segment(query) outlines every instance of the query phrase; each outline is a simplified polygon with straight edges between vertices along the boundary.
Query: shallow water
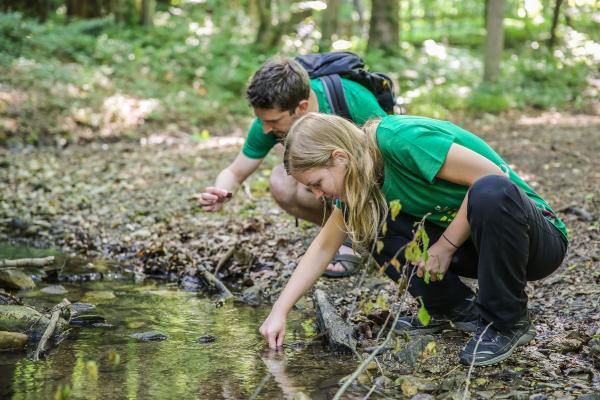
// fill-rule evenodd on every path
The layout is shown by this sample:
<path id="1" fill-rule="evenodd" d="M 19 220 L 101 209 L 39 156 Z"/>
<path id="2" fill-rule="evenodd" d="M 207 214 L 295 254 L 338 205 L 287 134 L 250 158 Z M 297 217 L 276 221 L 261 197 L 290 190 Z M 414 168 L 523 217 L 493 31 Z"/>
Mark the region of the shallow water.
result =
<path id="1" fill-rule="evenodd" d="M 14 354 L 0 353 L 0 398 L 39 399 L 53 398 L 61 388 L 68 387 L 70 398 L 103 399 L 191 399 L 228 399 L 249 398 L 259 392 L 256 398 L 293 398 L 299 391 L 313 398 L 331 398 L 337 389 L 339 379 L 353 371 L 357 363 L 350 357 L 334 356 L 323 349 L 319 342 L 311 341 L 310 324 L 304 323 L 313 313 L 291 312 L 285 341 L 291 345 L 278 354 L 269 354 L 257 328 L 269 311 L 268 307 L 257 308 L 235 305 L 217 306 L 210 300 L 172 286 L 153 282 L 138 284 L 127 281 L 99 281 L 80 283 L 61 283 L 69 292 L 63 295 L 48 295 L 39 290 L 48 285 L 38 281 L 38 289 L 18 293 L 26 304 L 49 308 L 65 298 L 75 302 L 85 298 L 86 293 L 93 291 L 112 291 L 116 297 L 108 300 L 88 301 L 97 305 L 92 313 L 104 316 L 113 328 L 72 328 L 71 336 L 50 352 L 45 360 L 35 363 L 28 359 L 24 353 Z M 156 342 L 143 342 L 131 337 L 134 332 L 157 331 L 168 336 L 167 340 Z M 197 337 L 214 334 L 216 342 L 205 344 L 197 343 Z"/>

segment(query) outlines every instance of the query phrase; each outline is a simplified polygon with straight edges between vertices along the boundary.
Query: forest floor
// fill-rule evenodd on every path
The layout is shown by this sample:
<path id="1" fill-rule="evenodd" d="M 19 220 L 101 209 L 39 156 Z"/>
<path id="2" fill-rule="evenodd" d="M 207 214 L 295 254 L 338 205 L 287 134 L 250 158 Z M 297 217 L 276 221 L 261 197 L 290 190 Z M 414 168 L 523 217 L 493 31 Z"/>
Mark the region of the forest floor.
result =
<path id="1" fill-rule="evenodd" d="M 300 221 L 300 225 L 278 208 L 267 193 L 270 169 L 280 161 L 278 153 L 271 156 L 220 214 L 205 214 L 198 205 L 197 195 L 233 159 L 243 141 L 239 133 L 234 136 L 193 140 L 187 137 L 155 134 L 138 141 L 90 142 L 59 147 L 0 148 L 0 241 L 57 248 L 69 254 L 111 260 L 138 274 L 178 281 L 186 289 L 204 290 L 198 266 L 214 271 L 221 258 L 226 262 L 216 275 L 248 303 L 273 301 L 318 229 Z M 529 307 L 537 328 L 537 338 L 498 366 L 475 369 L 469 384 L 472 398 L 576 398 L 581 395 L 600 392 L 600 158 L 600 115 L 551 112 L 512 113 L 453 121 L 481 136 L 558 211 L 570 230 L 571 242 L 564 264 L 550 277 L 528 285 Z M 377 391 L 385 396 L 410 395 L 417 391 L 444 398 L 460 398 L 460 388 L 464 387 L 468 368 L 458 365 L 458 352 L 467 339 L 466 335 L 448 333 L 435 336 L 436 346 L 422 353 L 414 366 L 400 363 L 388 353 L 379 360 L 388 377 L 395 379 L 396 386 L 380 379 Z M 364 286 L 356 287 L 358 278 L 319 281 L 318 286 L 327 288 L 341 314 L 347 313 L 354 301 L 360 308 L 354 319 L 366 344 L 377 334 L 378 320 L 394 300 L 396 287 L 373 267 Z M 404 308 L 415 307 L 411 301 Z M 417 378 L 401 378 L 407 374 Z"/>

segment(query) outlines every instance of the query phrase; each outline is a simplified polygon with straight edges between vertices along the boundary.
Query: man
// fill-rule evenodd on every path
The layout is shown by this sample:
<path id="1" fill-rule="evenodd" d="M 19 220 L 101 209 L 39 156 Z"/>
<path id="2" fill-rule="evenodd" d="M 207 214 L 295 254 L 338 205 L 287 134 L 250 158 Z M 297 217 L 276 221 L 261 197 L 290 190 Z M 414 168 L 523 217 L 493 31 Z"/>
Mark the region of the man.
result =
<path id="1" fill-rule="evenodd" d="M 250 175 L 258 169 L 264 158 L 273 147 L 284 138 L 294 121 L 309 112 L 333 113 L 323 82 L 319 79 L 310 79 L 305 69 L 295 60 L 287 58 L 271 59 L 261 66 L 254 75 L 247 90 L 247 97 L 257 117 L 249 131 L 243 148 L 232 163 L 218 174 L 214 186 L 207 187 L 200 197 L 200 202 L 206 212 L 218 212 L 229 199 L 233 191 Z M 270 181 L 270 192 L 279 206 L 292 215 L 319 225 L 323 224 L 330 211 L 330 205 L 324 206 L 323 199 L 315 198 L 308 188 L 286 174 L 282 164 L 272 170 Z M 341 81 L 347 106 L 352 121 L 361 126 L 370 118 L 381 117 L 387 115 L 369 90 L 358 83 L 342 78 Z M 350 276 L 360 264 L 360 257 L 351 250 L 351 243 L 345 241 L 328 267 L 325 276 L 334 277 Z"/>

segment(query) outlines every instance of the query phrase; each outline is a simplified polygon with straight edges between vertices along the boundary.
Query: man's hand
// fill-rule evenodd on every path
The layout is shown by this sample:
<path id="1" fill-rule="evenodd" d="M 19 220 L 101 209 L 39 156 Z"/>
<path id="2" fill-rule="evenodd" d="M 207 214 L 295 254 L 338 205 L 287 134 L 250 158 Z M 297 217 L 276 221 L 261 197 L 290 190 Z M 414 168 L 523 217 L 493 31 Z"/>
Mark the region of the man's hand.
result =
<path id="1" fill-rule="evenodd" d="M 269 348 L 274 349 L 281 347 L 283 343 L 285 333 L 286 323 L 286 315 L 278 312 L 274 308 L 270 314 L 260 327 L 259 332 L 264 336 L 268 343 Z"/>
<path id="2" fill-rule="evenodd" d="M 209 212 L 214 212 L 219 211 L 223 207 L 224 203 L 232 197 L 232 193 L 227 190 L 214 187 L 207 187 L 200 195 L 199 201 L 204 211 Z"/>
<path id="3" fill-rule="evenodd" d="M 431 281 L 441 280 L 448 269 L 456 249 L 442 239 L 440 239 L 431 246 L 428 251 L 429 258 L 426 263 L 422 260 L 417 263 L 417 276 L 422 279 L 428 271 Z"/>

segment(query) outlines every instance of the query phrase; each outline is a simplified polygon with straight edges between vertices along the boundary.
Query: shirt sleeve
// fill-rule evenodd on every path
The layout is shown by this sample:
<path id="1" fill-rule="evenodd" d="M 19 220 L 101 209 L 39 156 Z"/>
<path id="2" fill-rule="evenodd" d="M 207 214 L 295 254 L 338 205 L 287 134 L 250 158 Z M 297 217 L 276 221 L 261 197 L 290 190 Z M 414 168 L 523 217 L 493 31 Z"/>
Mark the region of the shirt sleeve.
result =
<path id="1" fill-rule="evenodd" d="M 424 125 L 412 125 L 406 127 L 398 132 L 391 133 L 389 138 L 386 142 L 386 152 L 391 155 L 392 159 L 403 168 L 425 180 L 430 183 L 432 183 L 445 161 L 449 150 L 454 141 L 454 136 L 442 130 L 432 127 Z"/>
<path id="2" fill-rule="evenodd" d="M 254 121 L 250 128 L 242 149 L 242 153 L 246 156 L 253 159 L 259 159 L 264 158 L 275 145 L 277 142 L 275 137 L 272 133 L 263 134 L 262 123 L 257 117 Z"/>
<path id="3" fill-rule="evenodd" d="M 387 116 L 387 114 L 380 106 L 372 92 L 358 83 L 345 79 L 342 80 L 346 100 L 352 120 L 359 125 L 363 125 L 370 119 Z"/>

